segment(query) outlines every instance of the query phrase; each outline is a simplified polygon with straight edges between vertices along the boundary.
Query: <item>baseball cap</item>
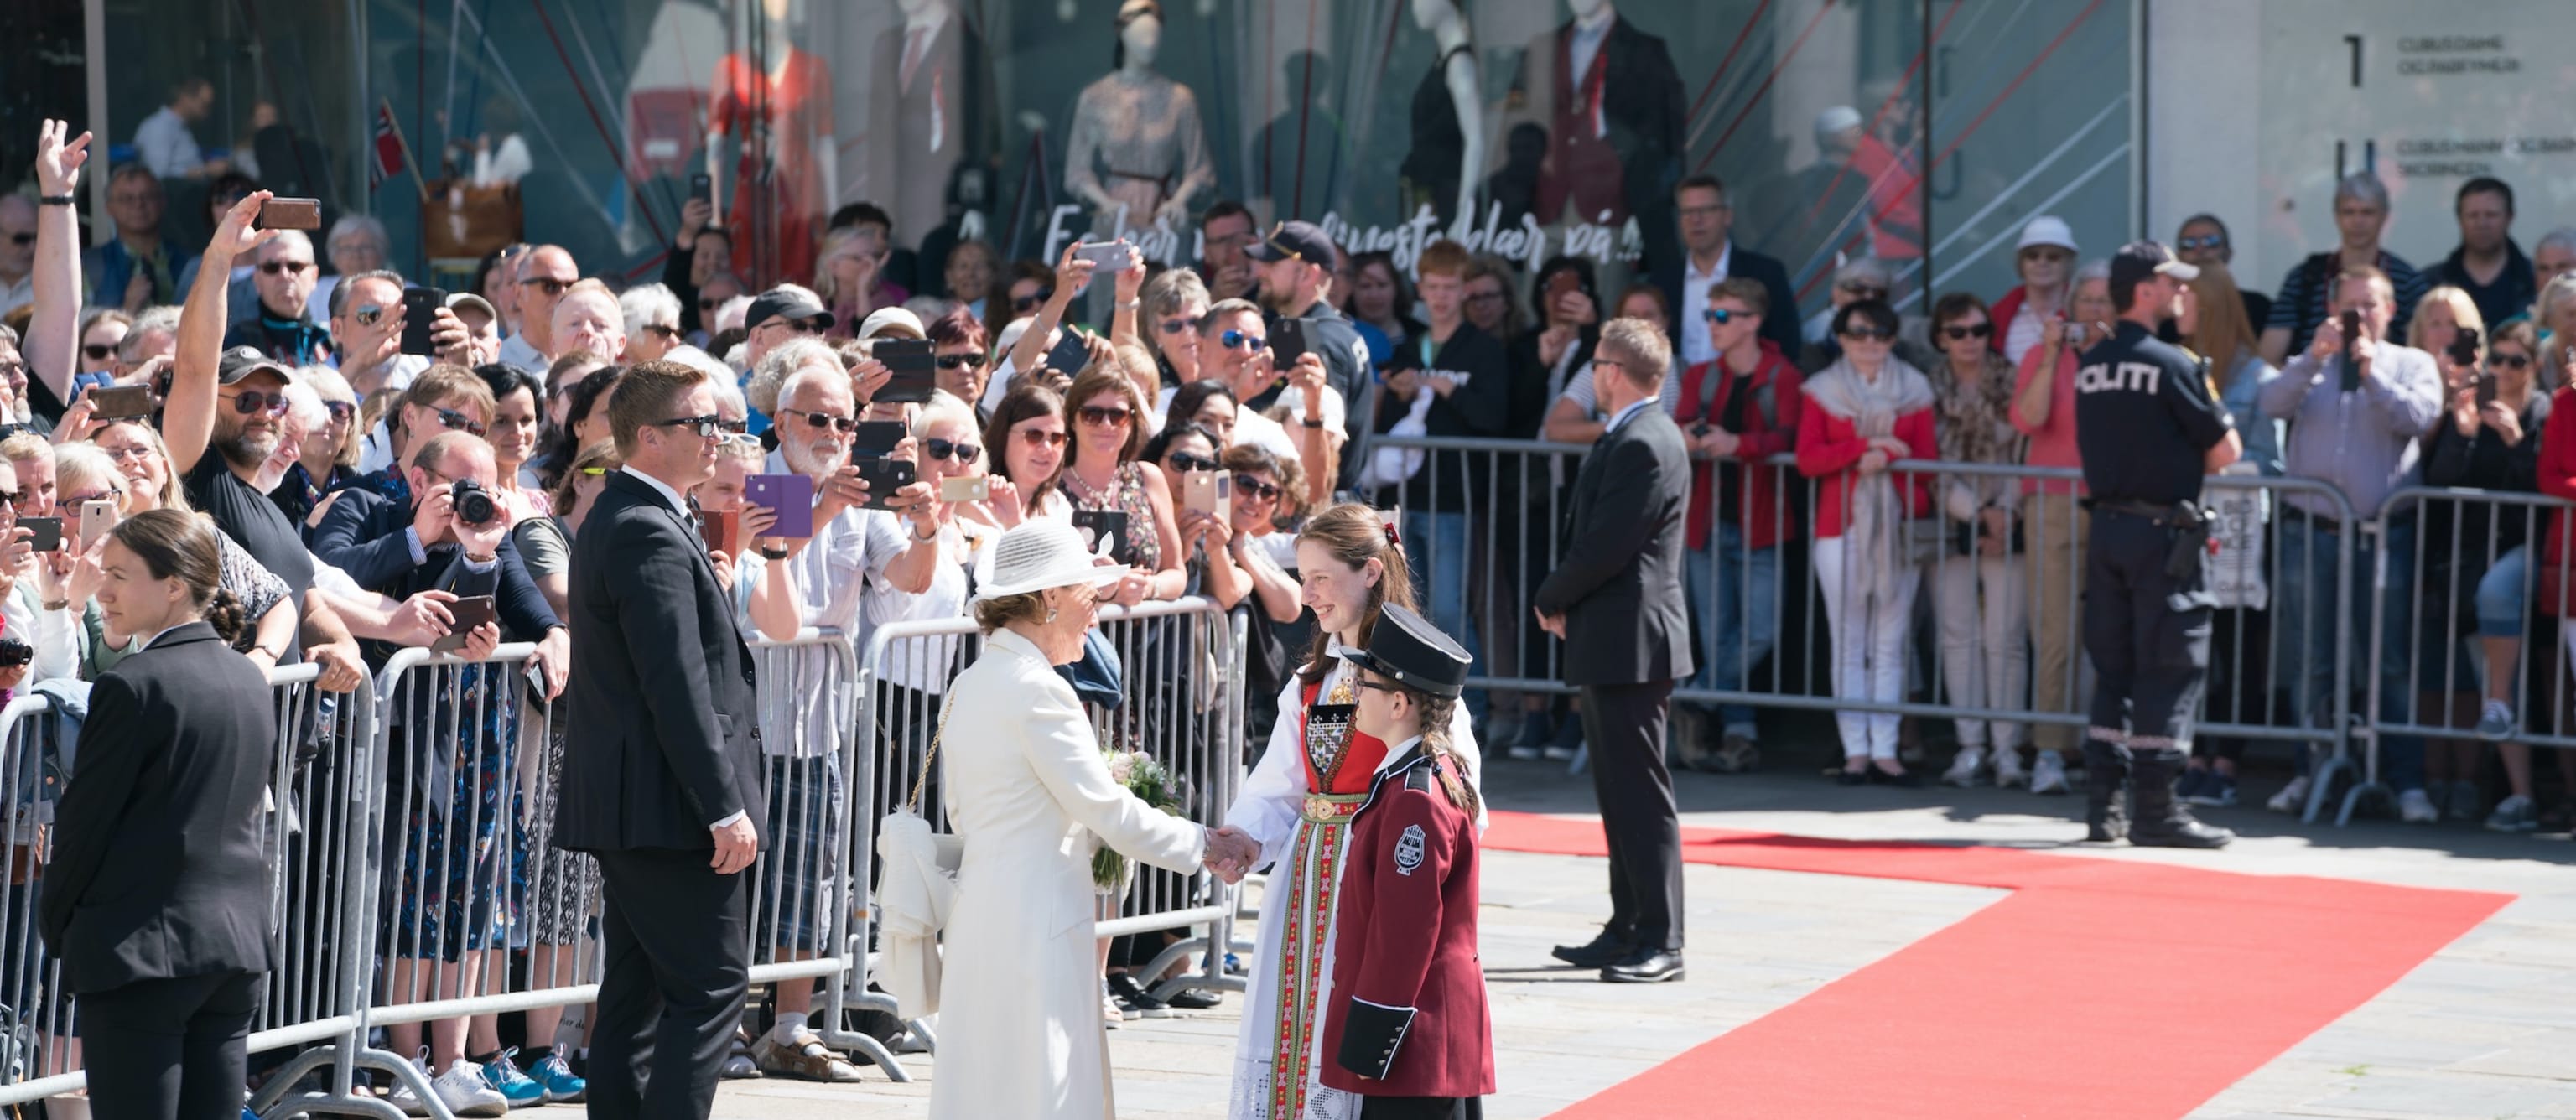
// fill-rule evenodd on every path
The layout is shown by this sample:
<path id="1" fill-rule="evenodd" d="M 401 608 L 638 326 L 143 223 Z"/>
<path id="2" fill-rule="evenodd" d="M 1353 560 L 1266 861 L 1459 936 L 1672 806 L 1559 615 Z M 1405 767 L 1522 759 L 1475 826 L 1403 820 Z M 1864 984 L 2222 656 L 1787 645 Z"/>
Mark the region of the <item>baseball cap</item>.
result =
<path id="1" fill-rule="evenodd" d="M 855 337 L 864 340 L 886 337 L 920 339 L 928 337 L 919 316 L 907 308 L 897 306 L 876 309 L 863 321 Z M 893 331 L 908 331 L 908 334 L 898 334 Z"/>
<path id="2" fill-rule="evenodd" d="M 2110 264 L 2109 283 L 2114 292 L 2132 288 L 2135 284 L 2159 274 L 2185 281 L 2195 279 L 2199 274 L 2198 267 L 2179 262 L 2166 246 L 2153 241 L 2136 241 L 2123 246 L 2113 257 Z"/>
<path id="3" fill-rule="evenodd" d="M 2033 218 L 2026 224 L 2020 235 L 2016 251 L 2038 245 L 2061 247 L 2072 253 L 2079 251 L 2069 225 L 2063 219 L 2050 215 L 2041 215 Z"/>
<path id="4" fill-rule="evenodd" d="M 794 289 L 774 288 L 760 294 L 752 301 L 744 320 L 745 330 L 755 329 L 774 318 L 804 321 L 818 331 L 829 329 L 835 322 L 834 316 L 812 298 Z"/>
<path id="5" fill-rule="evenodd" d="M 1304 221 L 1290 221 L 1279 224 L 1267 237 L 1246 248 L 1246 255 L 1255 261 L 1270 262 L 1291 258 L 1330 269 L 1335 258 L 1332 243 L 1318 226 Z"/>
<path id="6" fill-rule="evenodd" d="M 220 357 L 218 379 L 220 385 L 233 385 L 262 370 L 273 372 L 285 383 L 294 383 L 297 379 L 292 367 L 274 360 L 255 347 L 244 345 L 225 350 Z"/>
<path id="7" fill-rule="evenodd" d="M 1819 137 L 1828 136 L 1863 125 L 1864 119 L 1857 109 L 1846 105 L 1837 105 L 1820 112 L 1814 124 L 1814 130 Z"/>
<path id="8" fill-rule="evenodd" d="M 446 306 L 453 311 L 461 311 L 469 308 L 480 312 L 493 322 L 499 322 L 502 318 L 495 307 L 481 295 L 471 292 L 457 292 L 449 295 L 446 301 Z"/>

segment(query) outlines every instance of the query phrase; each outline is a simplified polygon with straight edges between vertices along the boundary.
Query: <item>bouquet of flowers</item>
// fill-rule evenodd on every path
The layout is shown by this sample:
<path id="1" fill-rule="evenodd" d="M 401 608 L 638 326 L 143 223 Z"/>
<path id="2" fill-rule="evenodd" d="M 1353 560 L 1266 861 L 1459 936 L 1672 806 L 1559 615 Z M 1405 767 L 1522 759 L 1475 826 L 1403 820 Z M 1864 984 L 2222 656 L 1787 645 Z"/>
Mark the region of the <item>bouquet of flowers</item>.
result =
<path id="1" fill-rule="evenodd" d="M 1104 761 L 1114 781 L 1151 807 L 1176 816 L 1183 815 L 1186 795 L 1182 781 L 1152 756 L 1140 750 L 1104 749 Z M 1128 858 L 1104 842 L 1095 849 L 1092 864 L 1096 888 L 1104 892 L 1122 892 L 1132 872 Z"/>

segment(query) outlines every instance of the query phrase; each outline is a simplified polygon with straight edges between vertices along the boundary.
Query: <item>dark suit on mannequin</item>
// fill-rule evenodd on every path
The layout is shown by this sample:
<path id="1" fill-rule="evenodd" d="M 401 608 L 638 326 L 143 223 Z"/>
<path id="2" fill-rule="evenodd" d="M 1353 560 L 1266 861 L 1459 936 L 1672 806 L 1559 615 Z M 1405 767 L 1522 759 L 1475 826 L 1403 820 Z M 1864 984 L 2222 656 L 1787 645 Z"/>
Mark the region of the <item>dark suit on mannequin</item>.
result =
<path id="1" fill-rule="evenodd" d="M 1564 680 L 1581 688 L 1586 744 L 1608 848 L 1612 915 L 1601 938 L 1589 946 L 1560 949 L 1556 955 L 1580 966 L 1605 967 L 1604 980 L 1637 979 L 1614 975 L 1618 964 L 1668 954 L 1677 976 L 1683 929 L 1677 815 L 1664 754 L 1666 718 L 1674 682 L 1694 672 L 1683 580 L 1685 513 L 1691 479 L 1682 433 L 1649 394 L 1641 407 L 1625 413 L 1586 456 L 1574 483 L 1563 557 L 1533 596 L 1538 612 L 1564 616 Z M 1625 377 L 1624 371 L 1597 368 L 1599 377 Z"/>
<path id="2" fill-rule="evenodd" d="M 72 779 L 59 803 L 41 905 L 45 942 L 63 962 L 63 982 L 79 996 L 79 1026 L 91 1088 L 91 1113 L 99 1118 L 236 1116 L 241 1108 L 248 1034 L 265 974 L 278 966 L 268 905 L 272 885 L 262 842 L 278 747 L 273 701 L 263 673 L 201 621 L 167 630 L 96 681 Z"/>
<path id="3" fill-rule="evenodd" d="M 604 879 L 604 972 L 589 1073 L 589 1108 L 601 1117 L 705 1118 L 747 994 L 749 875 L 714 872 L 712 826 L 743 813 L 766 843 L 751 657 L 734 623 L 730 596 L 719 581 L 687 512 L 641 477 L 614 471 L 573 544 L 570 573 L 572 651 L 567 740 L 553 843 L 595 855 Z"/>

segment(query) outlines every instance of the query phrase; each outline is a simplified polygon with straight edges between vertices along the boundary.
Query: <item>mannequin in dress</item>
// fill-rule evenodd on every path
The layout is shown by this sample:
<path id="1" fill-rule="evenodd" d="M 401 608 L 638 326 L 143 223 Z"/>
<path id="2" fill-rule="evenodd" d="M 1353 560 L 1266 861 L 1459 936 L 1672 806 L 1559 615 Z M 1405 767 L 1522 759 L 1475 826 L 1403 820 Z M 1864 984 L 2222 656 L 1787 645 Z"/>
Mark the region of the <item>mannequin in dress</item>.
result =
<path id="1" fill-rule="evenodd" d="M 1409 202 L 1425 195 L 1456 239 L 1477 223 L 1476 187 L 1484 166 L 1486 142 L 1477 58 L 1472 48 L 1470 29 L 1455 0 L 1412 0 L 1411 11 L 1417 26 L 1433 35 L 1437 58 L 1417 89 L 1411 109 L 1412 147 L 1401 172 L 1414 193 Z"/>
<path id="2" fill-rule="evenodd" d="M 1191 198 L 1213 185 L 1214 171 L 1207 154 L 1201 120 L 1193 92 L 1152 69 L 1162 30 L 1161 10 L 1155 0 L 1126 0 L 1118 12 L 1118 48 L 1115 70 L 1086 87 L 1078 97 L 1067 144 L 1065 189 L 1094 208 L 1093 240 L 1114 236 L 1121 220 L 1140 231 L 1162 221 L 1173 231 L 1187 229 Z"/>
<path id="3" fill-rule="evenodd" d="M 835 202 L 837 171 L 835 153 L 831 71 L 827 60 L 794 46 L 789 19 L 793 0 L 760 0 L 764 50 L 757 58 L 748 52 L 729 53 L 719 61 L 714 76 L 706 147 L 709 178 L 715 185 L 717 212 L 727 214 L 737 263 L 756 290 L 783 281 L 802 282 L 814 273 L 820 221 Z M 728 137 L 740 141 L 730 212 L 725 207 L 721 153 Z"/>

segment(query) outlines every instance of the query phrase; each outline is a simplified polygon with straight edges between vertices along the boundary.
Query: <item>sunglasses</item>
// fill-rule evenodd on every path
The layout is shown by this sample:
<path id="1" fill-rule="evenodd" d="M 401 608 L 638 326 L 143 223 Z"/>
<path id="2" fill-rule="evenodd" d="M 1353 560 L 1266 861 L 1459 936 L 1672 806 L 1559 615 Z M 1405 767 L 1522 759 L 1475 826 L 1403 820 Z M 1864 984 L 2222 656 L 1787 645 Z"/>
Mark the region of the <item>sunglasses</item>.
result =
<path id="1" fill-rule="evenodd" d="M 1177 334 L 1187 331 L 1196 331 L 1204 323 L 1206 315 L 1194 316 L 1162 320 L 1160 327 L 1161 332 L 1168 335 Z"/>
<path id="2" fill-rule="evenodd" d="M 1847 340 L 1883 342 L 1894 338 L 1893 333 L 1866 326 L 1851 326 L 1838 333 Z"/>
<path id="3" fill-rule="evenodd" d="M 923 440 L 923 447 L 934 460 L 948 460 L 953 456 L 961 466 L 972 465 L 984 450 L 978 445 L 935 438 Z"/>
<path id="4" fill-rule="evenodd" d="M 2210 234 L 2197 237 L 2184 237 L 2177 240 L 2177 247 L 2188 250 L 2222 248 L 2225 244 L 2225 237 L 2217 234 Z"/>
<path id="5" fill-rule="evenodd" d="M 1077 410 L 1079 417 L 1085 424 L 1097 427 L 1124 427 L 1132 420 L 1132 411 L 1123 407 L 1083 406 Z"/>
<path id="6" fill-rule="evenodd" d="M 675 418 L 653 422 L 650 426 L 679 428 L 690 431 L 702 439 L 712 439 L 723 433 L 724 423 L 720 415 L 709 414 L 699 416 Z"/>
<path id="7" fill-rule="evenodd" d="M 942 355 L 937 358 L 938 368 L 952 370 L 964 367 L 980 368 L 987 361 L 989 353 L 977 351 Z"/>
<path id="8" fill-rule="evenodd" d="M 36 239 L 36 234 L 32 232 L 18 232 L 9 234 L 9 239 L 13 245 L 24 246 L 32 244 Z"/>
<path id="9" fill-rule="evenodd" d="M 27 496 L 27 491 L 16 491 L 0 490 L 0 505 L 13 506 Z"/>
<path id="10" fill-rule="evenodd" d="M 1211 472 L 1219 469 L 1221 465 L 1216 459 L 1198 456 L 1187 452 L 1176 451 L 1169 454 L 1169 462 L 1176 471 L 1185 472 Z"/>
<path id="11" fill-rule="evenodd" d="M 703 312 L 714 310 L 720 302 L 712 298 L 700 298 L 697 302 L 697 308 Z"/>
<path id="12" fill-rule="evenodd" d="M 461 412 L 442 408 L 434 410 L 441 425 L 451 431 L 462 430 L 479 437 L 487 434 L 484 425 L 476 422 Z"/>
<path id="13" fill-rule="evenodd" d="M 1993 330 L 1992 322 L 1983 322 L 1966 326 L 1951 325 L 1943 328 L 1943 335 L 1950 340 L 1957 341 L 1974 338 L 1981 339 L 1990 337 Z"/>
<path id="14" fill-rule="evenodd" d="M 1715 325 L 1727 325 L 1739 317 L 1751 317 L 1751 311 L 1740 311 L 1728 308 L 1712 308 L 1704 310 L 1703 317 L 1706 322 Z"/>
<path id="15" fill-rule="evenodd" d="M 1030 295 L 1019 297 L 1013 300 L 1014 309 L 1021 312 L 1029 312 L 1051 299 L 1055 289 L 1048 287 Z"/>
<path id="16" fill-rule="evenodd" d="M 518 284 L 524 287 L 540 287 L 548 297 L 560 296 L 570 286 L 572 282 L 550 278 L 530 278 L 519 280 Z"/>
<path id="17" fill-rule="evenodd" d="M 281 393 L 268 393 L 252 390 L 238 393 L 232 398 L 235 412 L 244 415 L 254 415 L 264 412 L 274 415 L 284 414 L 290 407 L 288 399 Z"/>
<path id="18" fill-rule="evenodd" d="M 1266 347 L 1266 337 L 1250 335 L 1238 330 L 1227 330 L 1220 337 L 1221 344 L 1229 350 L 1240 349 L 1258 351 Z"/>
<path id="19" fill-rule="evenodd" d="M 351 312 L 353 320 L 362 326 L 374 327 L 382 320 L 386 313 L 386 309 L 382 305 L 370 304 L 357 307 Z"/>
<path id="20" fill-rule="evenodd" d="M 82 348 L 83 353 L 92 361 L 104 361 L 113 357 L 116 351 L 116 344 L 84 344 Z"/>
<path id="21" fill-rule="evenodd" d="M 309 261 L 270 261 L 261 263 L 258 268 L 261 273 L 271 276 L 283 274 L 300 274 L 314 267 L 314 263 Z"/>
<path id="22" fill-rule="evenodd" d="M 354 418 L 357 412 L 357 407 L 354 403 L 342 401 L 325 401 L 324 405 L 333 422 L 348 422 Z"/>
<path id="23" fill-rule="evenodd" d="M 779 411 L 782 416 L 791 414 L 804 416 L 805 425 L 812 429 L 836 428 L 844 434 L 854 433 L 859 423 L 855 417 L 842 417 L 809 410 L 781 408 Z"/>
<path id="24" fill-rule="evenodd" d="M 1257 498 L 1262 501 L 1274 501 L 1285 491 L 1277 485 L 1260 481 L 1251 475 L 1238 473 L 1233 476 L 1233 485 L 1236 492 Z"/>
<path id="25" fill-rule="evenodd" d="M 2518 369 L 2528 368 L 2530 361 L 2526 356 L 2514 354 L 2500 353 L 2491 353 L 2488 357 L 2488 363 L 2492 366 L 2503 368 Z"/>
<path id="26" fill-rule="evenodd" d="M 1883 287 L 1860 285 L 1842 285 L 1841 290 L 1852 294 L 1862 300 L 1885 300 L 1889 290 Z"/>
<path id="27" fill-rule="evenodd" d="M 1017 433 L 1022 443 L 1032 448 L 1061 448 L 1069 441 L 1069 433 L 1036 429 L 1023 429 Z"/>

